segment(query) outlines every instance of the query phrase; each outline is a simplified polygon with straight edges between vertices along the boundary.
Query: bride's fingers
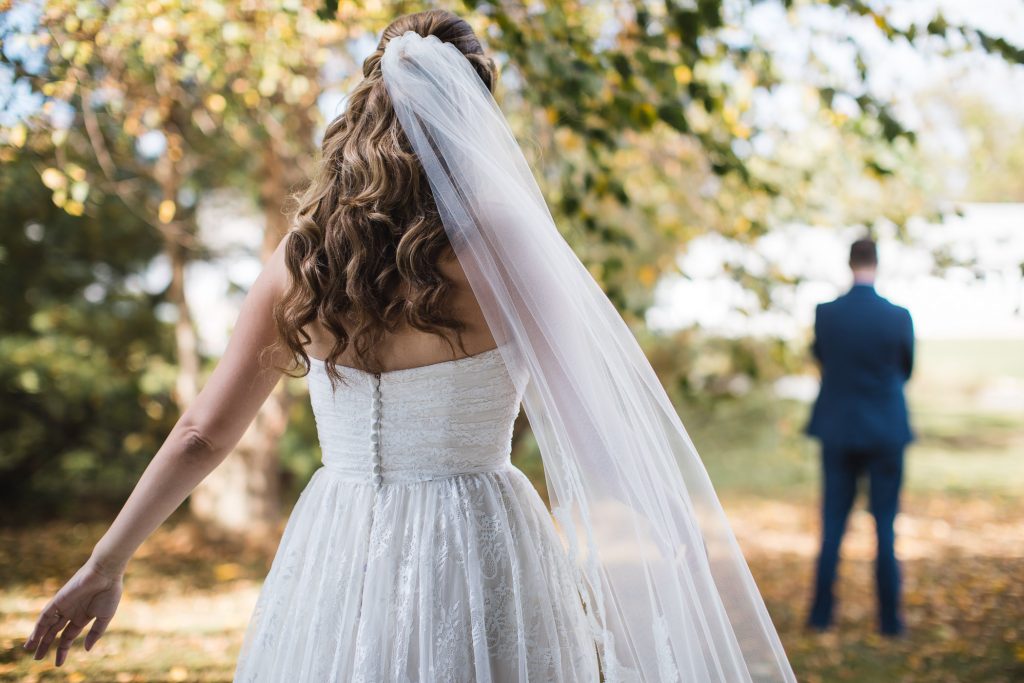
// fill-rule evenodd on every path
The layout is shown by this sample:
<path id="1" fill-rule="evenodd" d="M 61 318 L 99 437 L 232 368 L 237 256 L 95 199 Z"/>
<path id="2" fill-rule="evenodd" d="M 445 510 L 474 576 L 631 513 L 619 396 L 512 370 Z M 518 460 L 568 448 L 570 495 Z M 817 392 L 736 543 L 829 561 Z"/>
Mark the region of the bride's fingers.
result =
<path id="1" fill-rule="evenodd" d="M 47 606 L 37 619 L 29 636 L 24 645 L 24 649 L 34 649 L 44 630 L 44 624 L 48 625 L 53 620 L 47 612 L 51 607 Z"/>
<path id="2" fill-rule="evenodd" d="M 59 615 L 57 620 L 52 623 L 39 641 L 34 658 L 38 660 L 45 657 L 49 648 L 56 636 L 68 621 L 67 617 L 63 615 Z"/>
<path id="3" fill-rule="evenodd" d="M 54 604 L 49 604 L 41 612 L 28 639 L 24 644 L 24 648 L 28 650 L 35 650 L 45 633 L 56 624 L 61 621 L 59 609 Z"/>
<path id="4" fill-rule="evenodd" d="M 89 651 L 104 633 L 108 625 L 111 621 L 113 617 L 97 617 L 85 638 L 84 643 L 85 650 Z"/>
<path id="5" fill-rule="evenodd" d="M 75 639 L 81 633 L 88 621 L 78 624 L 71 620 L 61 634 L 56 651 L 55 660 L 56 666 L 61 666 L 66 659 L 68 653 Z"/>

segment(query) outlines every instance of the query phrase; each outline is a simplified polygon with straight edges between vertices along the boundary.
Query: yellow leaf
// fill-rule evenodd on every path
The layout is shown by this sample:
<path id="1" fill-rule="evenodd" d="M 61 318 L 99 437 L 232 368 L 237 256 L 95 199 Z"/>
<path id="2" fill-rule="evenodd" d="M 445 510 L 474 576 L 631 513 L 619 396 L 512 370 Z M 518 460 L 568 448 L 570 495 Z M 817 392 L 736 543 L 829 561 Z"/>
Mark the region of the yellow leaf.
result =
<path id="1" fill-rule="evenodd" d="M 84 202 L 88 195 L 90 187 L 87 181 L 77 181 L 71 184 L 70 192 L 72 199 L 78 202 Z"/>
<path id="2" fill-rule="evenodd" d="M 74 57 L 75 64 L 81 66 L 89 63 L 93 54 L 93 45 L 89 42 L 81 42 L 79 45 Z"/>
<path id="3" fill-rule="evenodd" d="M 687 65 L 677 65 L 674 69 L 674 75 L 677 82 L 684 85 L 689 84 L 692 80 L 692 71 Z"/>
<path id="4" fill-rule="evenodd" d="M 235 563 L 220 563 L 215 566 L 214 571 L 215 576 L 218 581 L 229 581 L 238 578 L 241 574 L 241 566 Z"/>
<path id="5" fill-rule="evenodd" d="M 175 27 L 172 21 L 165 16 L 158 16 L 154 18 L 152 26 L 153 30 L 159 35 L 167 37 L 173 35 L 175 31 Z"/>
<path id="6" fill-rule="evenodd" d="M 164 414 L 164 408 L 162 404 L 154 400 L 146 402 L 145 411 L 149 417 L 155 420 L 159 420 L 163 418 Z"/>
<path id="7" fill-rule="evenodd" d="M 566 151 L 571 151 L 580 149 L 582 145 L 581 140 L 573 131 L 567 128 L 558 128 L 555 133 L 555 138 L 558 144 L 559 149 Z"/>
<path id="8" fill-rule="evenodd" d="M 122 444 L 125 450 L 130 453 L 135 453 L 141 450 L 141 449 L 144 444 L 144 440 L 141 434 L 136 433 L 132 433 L 125 436 L 122 441 Z"/>
<path id="9" fill-rule="evenodd" d="M 646 287 L 652 287 L 657 278 L 657 272 L 651 265 L 643 265 L 638 272 L 638 277 L 641 283 Z"/>
<path id="10" fill-rule="evenodd" d="M 62 172 L 55 168 L 50 167 L 44 170 L 41 175 L 41 180 L 48 189 L 55 190 L 66 185 L 66 177 Z"/>
<path id="11" fill-rule="evenodd" d="M 28 393 L 36 393 L 39 389 L 40 383 L 38 374 L 33 370 L 25 370 L 19 375 L 18 379 L 22 389 Z"/>
<path id="12" fill-rule="evenodd" d="M 73 40 L 69 40 L 60 45 L 60 54 L 63 59 L 67 60 L 71 60 L 74 56 L 78 48 L 78 42 Z"/>
<path id="13" fill-rule="evenodd" d="M 19 123 L 10 130 L 9 143 L 20 149 L 25 143 L 27 138 L 27 127 L 23 124 Z"/>
<path id="14" fill-rule="evenodd" d="M 214 93 L 207 97 L 206 105 L 209 110 L 215 113 L 223 112 L 226 106 L 226 99 L 218 93 Z"/>
<path id="15" fill-rule="evenodd" d="M 87 175 L 85 169 L 77 164 L 73 163 L 67 163 L 64 167 L 69 176 L 76 181 L 84 181 Z"/>
<path id="16" fill-rule="evenodd" d="M 174 218 L 176 211 L 176 206 L 174 201 L 168 199 L 162 201 L 159 206 L 158 215 L 161 222 L 165 224 L 170 223 Z"/>

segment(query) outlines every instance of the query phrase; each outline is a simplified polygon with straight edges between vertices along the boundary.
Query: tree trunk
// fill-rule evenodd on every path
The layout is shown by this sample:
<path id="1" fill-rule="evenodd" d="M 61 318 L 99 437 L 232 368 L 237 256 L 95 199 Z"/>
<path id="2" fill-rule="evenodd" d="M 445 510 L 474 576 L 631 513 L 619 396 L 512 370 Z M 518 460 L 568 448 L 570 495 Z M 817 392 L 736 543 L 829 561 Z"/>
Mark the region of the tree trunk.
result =
<path id="1" fill-rule="evenodd" d="M 273 530 L 279 517 L 276 437 L 283 431 L 284 414 L 277 404 L 269 401 L 247 430 L 233 453 L 197 487 L 190 496 L 189 507 L 194 517 L 204 523 L 204 528 L 214 534 L 225 533 L 264 541 L 273 537 Z M 200 365 L 197 336 L 184 289 L 185 270 L 188 260 L 188 249 L 178 241 L 170 240 L 167 245 L 172 275 L 167 297 L 176 308 L 175 339 L 179 370 L 176 380 L 176 401 L 181 411 L 193 402 L 198 393 Z"/>
<path id="2" fill-rule="evenodd" d="M 186 298 L 184 285 L 185 269 L 189 259 L 186 247 L 174 239 L 169 239 L 165 247 L 171 263 L 171 279 L 167 294 L 169 302 L 174 306 L 176 313 L 174 328 L 176 356 L 178 371 L 175 386 L 175 398 L 181 412 L 194 400 L 198 393 L 200 364 L 197 335 Z"/>
<path id="3" fill-rule="evenodd" d="M 209 475 L 192 494 L 191 509 L 196 518 L 203 521 L 211 531 L 239 535 L 252 544 L 272 546 L 276 541 L 276 529 L 281 515 L 280 496 L 279 441 L 286 428 L 288 409 L 291 400 L 285 382 L 279 382 L 235 448 L 220 467 Z M 287 220 L 282 211 L 287 191 L 286 183 L 282 176 L 280 161 L 270 153 L 264 157 L 264 181 L 261 188 L 261 199 L 266 221 L 260 259 L 266 262 L 287 231 Z"/>
<path id="4" fill-rule="evenodd" d="M 281 383 L 263 406 L 234 449 L 225 459 L 192 493 L 190 507 L 194 517 L 204 522 L 206 530 L 215 534 L 228 534 L 241 537 L 254 545 L 273 545 L 276 540 L 277 523 L 281 514 L 279 497 L 280 485 L 278 440 L 286 427 L 286 412 L 282 403 L 273 397 L 283 388 Z"/>

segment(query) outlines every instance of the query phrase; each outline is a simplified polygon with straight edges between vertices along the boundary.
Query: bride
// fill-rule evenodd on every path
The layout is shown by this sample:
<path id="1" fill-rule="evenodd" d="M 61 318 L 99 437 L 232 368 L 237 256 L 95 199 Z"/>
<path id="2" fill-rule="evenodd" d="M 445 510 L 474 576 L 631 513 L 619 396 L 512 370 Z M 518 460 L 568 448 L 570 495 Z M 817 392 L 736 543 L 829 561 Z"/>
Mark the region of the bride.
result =
<path id="1" fill-rule="evenodd" d="M 202 392 L 180 419 L 89 560 L 45 606 L 25 646 L 42 658 L 56 641 L 56 664 L 62 665 L 75 638 L 92 622 L 83 645 L 91 650 L 115 616 L 127 562 L 141 543 L 229 453 L 283 373 L 305 369 L 323 460 L 294 507 L 248 626 L 235 669 L 235 681 L 686 682 L 796 681 L 779 639 L 692 443 L 657 378 L 625 323 L 558 231 L 525 160 L 492 96 L 498 73 L 468 24 L 450 12 L 434 10 L 401 17 L 386 29 L 343 113 L 326 130 L 318 172 L 301 202 L 294 228 L 278 247 L 246 298 L 228 348 Z M 550 510 L 510 458 L 512 426 L 522 404 L 543 456 Z"/>

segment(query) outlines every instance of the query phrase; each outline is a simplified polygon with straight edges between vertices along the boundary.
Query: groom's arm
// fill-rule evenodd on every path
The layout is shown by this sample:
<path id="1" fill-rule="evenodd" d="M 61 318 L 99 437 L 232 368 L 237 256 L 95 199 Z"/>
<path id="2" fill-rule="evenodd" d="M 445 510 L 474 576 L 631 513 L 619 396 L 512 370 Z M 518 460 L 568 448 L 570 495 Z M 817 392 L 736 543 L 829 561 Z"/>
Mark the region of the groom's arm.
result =
<path id="1" fill-rule="evenodd" d="M 820 344 L 820 335 L 821 305 L 817 304 L 815 311 L 815 316 L 813 334 L 813 339 L 811 347 L 812 354 L 820 366 L 822 358 Z"/>
<path id="2" fill-rule="evenodd" d="M 907 309 L 902 309 L 904 315 L 902 339 L 902 362 L 905 379 L 909 380 L 912 374 L 914 364 L 915 346 L 914 329 L 911 315 Z"/>
<path id="3" fill-rule="evenodd" d="M 260 352 L 277 338 L 272 312 L 273 306 L 283 293 L 288 275 L 284 260 L 285 239 L 270 258 L 245 299 L 225 353 L 196 399 L 186 409 L 142 475 L 114 522 L 94 548 L 90 562 L 106 574 L 123 572 L 129 560 L 142 543 L 185 499 L 200 482 L 221 463 L 234 447 L 283 374 L 274 367 L 287 364 L 284 352 L 267 353 L 261 363 Z"/>

